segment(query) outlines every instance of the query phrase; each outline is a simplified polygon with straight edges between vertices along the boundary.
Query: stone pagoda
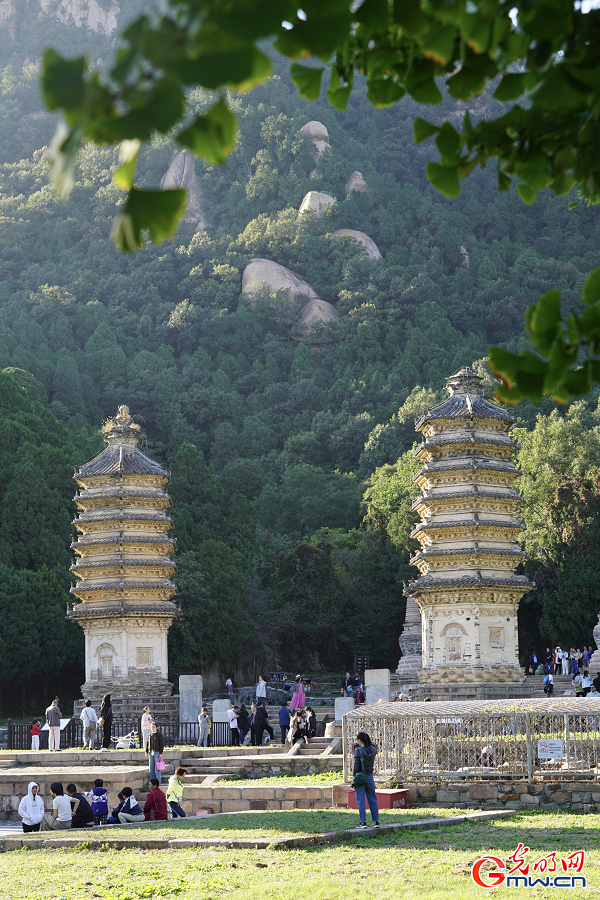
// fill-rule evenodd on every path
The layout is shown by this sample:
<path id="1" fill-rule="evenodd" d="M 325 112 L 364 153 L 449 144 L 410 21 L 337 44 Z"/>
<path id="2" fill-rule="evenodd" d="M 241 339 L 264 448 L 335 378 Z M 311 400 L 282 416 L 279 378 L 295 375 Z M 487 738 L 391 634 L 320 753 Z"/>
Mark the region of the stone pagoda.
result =
<path id="1" fill-rule="evenodd" d="M 147 703 L 160 721 L 177 719 L 177 699 L 172 697 L 172 685 L 168 682 L 167 635 L 172 622 L 180 616 L 179 607 L 172 601 L 177 589 L 170 579 L 176 568 L 170 557 L 176 542 L 168 534 L 173 524 L 167 513 L 171 501 L 164 487 L 169 482 L 169 473 L 139 450 L 138 444 L 144 437 L 139 426 L 133 423 L 126 406 L 120 406 L 116 417 L 108 421 L 103 428 L 107 448 L 97 457 L 77 470 L 74 477 L 81 489 L 74 499 L 80 511 L 73 524 L 80 534 L 72 546 L 79 558 L 70 568 L 80 581 L 70 590 L 82 603 L 72 605 L 67 616 L 81 625 L 85 633 L 86 682 L 82 687 L 83 696 L 97 706 L 104 693 L 111 693 L 114 715 L 137 718 Z"/>
<path id="2" fill-rule="evenodd" d="M 524 527 L 514 515 L 521 498 L 513 485 L 519 474 L 511 460 L 516 447 L 507 432 L 514 419 L 504 408 L 482 397 L 480 377 L 465 367 L 447 380 L 448 398 L 421 417 L 414 426 L 425 438 L 413 454 L 425 464 L 414 477 L 423 494 L 412 503 L 422 520 L 412 532 L 422 545 L 411 561 L 422 574 L 404 590 L 417 601 L 422 617 L 422 668 L 419 673 L 422 695 L 441 699 L 515 697 L 528 695 L 518 657 L 517 609 L 522 595 L 535 586 L 525 577 L 513 573 L 525 556 L 517 541 Z"/>

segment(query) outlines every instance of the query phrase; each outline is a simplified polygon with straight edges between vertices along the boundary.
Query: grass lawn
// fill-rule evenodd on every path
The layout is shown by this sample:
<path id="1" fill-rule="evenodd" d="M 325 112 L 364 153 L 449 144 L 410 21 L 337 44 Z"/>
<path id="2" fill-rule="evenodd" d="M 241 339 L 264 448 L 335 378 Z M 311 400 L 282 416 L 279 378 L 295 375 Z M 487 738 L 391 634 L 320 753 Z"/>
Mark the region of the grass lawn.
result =
<path id="1" fill-rule="evenodd" d="M 586 890 L 571 891 L 537 887 L 522 893 L 538 900 L 557 897 L 600 898 L 600 816 L 594 814 L 523 812 L 512 818 L 479 824 L 467 823 L 426 831 L 415 829 L 371 839 L 362 837 L 348 844 L 289 850 L 213 850 L 123 851 L 51 850 L 11 852 L 0 855 L 1 900 L 142 900 L 146 898 L 178 898 L 182 900 L 256 900 L 273 897 L 294 900 L 357 900 L 362 897 L 390 900 L 419 897 L 428 900 L 466 900 L 487 895 L 470 878 L 470 865 L 480 854 L 494 851 L 505 860 L 520 842 L 531 848 L 530 859 L 536 860 L 553 850 L 564 855 L 584 847 L 588 853 L 584 873 L 589 882 Z M 515 892 L 502 887 L 489 892 L 497 898 L 513 896 Z M 228 817 L 233 827 L 239 815 Z"/>
<path id="2" fill-rule="evenodd" d="M 220 781 L 234 782 L 236 787 L 275 786 L 329 786 L 343 782 L 343 772 L 341 770 L 307 775 L 284 774 L 256 779 L 248 779 L 238 775 L 223 777 Z"/>

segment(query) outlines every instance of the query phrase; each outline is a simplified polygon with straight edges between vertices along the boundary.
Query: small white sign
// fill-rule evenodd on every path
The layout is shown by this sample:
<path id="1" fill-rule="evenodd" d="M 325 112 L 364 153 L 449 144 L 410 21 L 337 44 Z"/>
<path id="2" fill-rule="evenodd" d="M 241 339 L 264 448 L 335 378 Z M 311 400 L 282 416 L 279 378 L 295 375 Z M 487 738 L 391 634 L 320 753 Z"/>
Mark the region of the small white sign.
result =
<path id="1" fill-rule="evenodd" d="M 537 750 L 538 758 L 545 759 L 559 759 L 563 758 L 563 740 L 538 740 L 538 745 Z"/>

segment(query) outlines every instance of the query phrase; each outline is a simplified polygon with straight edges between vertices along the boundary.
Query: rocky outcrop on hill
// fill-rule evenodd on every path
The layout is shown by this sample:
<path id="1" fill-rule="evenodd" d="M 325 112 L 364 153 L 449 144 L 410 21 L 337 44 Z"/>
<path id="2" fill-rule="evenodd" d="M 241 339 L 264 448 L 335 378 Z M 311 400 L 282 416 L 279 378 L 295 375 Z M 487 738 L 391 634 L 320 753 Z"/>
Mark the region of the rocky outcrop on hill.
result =
<path id="1" fill-rule="evenodd" d="M 295 276 L 289 269 L 271 260 L 255 258 L 247 265 L 243 273 L 242 290 L 249 295 L 251 303 L 253 295 L 265 284 L 268 288 L 272 295 L 279 290 L 288 290 L 290 299 L 300 308 L 313 299 L 319 300 L 318 295 L 309 284 Z"/>
<path id="2" fill-rule="evenodd" d="M 316 148 L 313 157 L 317 163 L 324 150 L 330 147 L 328 131 L 326 127 L 321 123 L 317 121 L 310 121 L 301 128 L 300 132 L 305 138 L 313 143 Z"/>
<path id="3" fill-rule="evenodd" d="M 290 330 L 290 336 L 293 340 L 300 341 L 309 340 L 313 343 L 331 343 L 335 338 L 329 333 L 320 334 L 318 329 L 313 330 L 318 324 L 331 322 L 338 316 L 334 305 L 317 298 L 310 301 L 303 307 L 300 319 Z"/>
<path id="4" fill-rule="evenodd" d="M 318 218 L 322 217 L 324 209 L 329 205 L 335 202 L 335 198 L 325 193 L 316 191 L 309 191 L 304 198 L 299 209 L 300 214 L 312 211 Z"/>
<path id="5" fill-rule="evenodd" d="M 374 241 L 367 235 L 363 232 L 351 229 L 340 229 L 331 234 L 331 238 L 336 238 L 349 237 L 360 244 L 366 251 L 369 258 L 375 260 L 382 259 L 382 255 Z"/>
<path id="6" fill-rule="evenodd" d="M 361 172 L 357 171 L 354 171 L 348 180 L 345 185 L 345 191 L 346 195 L 350 195 L 354 191 L 365 192 L 369 192 L 369 189 Z"/>
<path id="7" fill-rule="evenodd" d="M 208 224 L 209 220 L 208 216 L 202 207 L 202 193 L 195 172 L 193 154 L 187 150 L 175 151 L 172 157 L 167 171 L 160 182 L 160 189 L 172 189 L 185 188 L 188 193 L 188 202 L 184 220 L 193 224 L 197 232 L 203 232 Z"/>
<path id="8" fill-rule="evenodd" d="M 289 290 L 289 297 L 301 312 L 299 320 L 290 331 L 290 337 L 297 341 L 309 341 L 313 343 L 327 343 L 335 339 L 330 335 L 313 334 L 313 327 L 319 322 L 328 322 L 337 317 L 337 311 L 330 303 L 321 300 L 318 295 L 308 283 L 300 279 L 285 267 L 273 261 L 265 259 L 252 259 L 243 272 L 242 289 L 248 297 L 251 305 L 255 305 L 255 297 L 261 288 L 266 286 L 271 294 L 281 290 Z"/>

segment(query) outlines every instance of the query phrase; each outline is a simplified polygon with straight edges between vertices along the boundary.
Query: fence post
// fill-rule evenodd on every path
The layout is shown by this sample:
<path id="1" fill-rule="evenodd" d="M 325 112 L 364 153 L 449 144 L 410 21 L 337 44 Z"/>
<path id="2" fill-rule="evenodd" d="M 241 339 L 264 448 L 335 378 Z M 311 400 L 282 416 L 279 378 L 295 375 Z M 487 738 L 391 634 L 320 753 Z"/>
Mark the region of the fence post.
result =
<path id="1" fill-rule="evenodd" d="M 525 716 L 526 729 L 527 747 L 527 762 L 528 780 L 530 784 L 533 780 L 533 754 L 530 713 L 526 711 Z"/>
<path id="2" fill-rule="evenodd" d="M 7 720 L 7 750 L 13 750 L 12 743 L 12 721 L 9 717 Z"/>
<path id="3" fill-rule="evenodd" d="M 569 715 L 565 713 L 564 718 L 564 756 L 566 760 L 567 766 L 567 770 L 571 769 L 570 768 L 569 749 Z"/>
<path id="4" fill-rule="evenodd" d="M 344 717 L 342 717 L 342 740 L 343 762 L 343 773 L 344 783 L 347 783 L 348 779 L 348 765 L 347 752 L 346 729 L 346 725 Z"/>

